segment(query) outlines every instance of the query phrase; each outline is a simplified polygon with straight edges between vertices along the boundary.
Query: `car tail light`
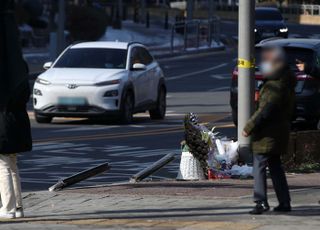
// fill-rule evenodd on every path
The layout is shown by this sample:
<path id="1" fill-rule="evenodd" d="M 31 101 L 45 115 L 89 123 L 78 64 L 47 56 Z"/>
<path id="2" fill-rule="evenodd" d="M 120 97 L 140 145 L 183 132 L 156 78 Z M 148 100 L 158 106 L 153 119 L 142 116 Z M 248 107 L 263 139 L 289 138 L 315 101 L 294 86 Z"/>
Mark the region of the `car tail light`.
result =
<path id="1" fill-rule="evenodd" d="M 256 73 L 255 75 L 255 79 L 258 80 L 262 81 L 263 79 L 264 81 L 264 77 L 259 73 Z"/>
<path id="2" fill-rule="evenodd" d="M 257 89 L 255 92 L 255 102 L 258 102 L 259 101 L 260 93 Z"/>
<path id="3" fill-rule="evenodd" d="M 232 80 L 234 81 L 238 79 L 238 72 L 236 68 L 232 73 Z"/>
<path id="4" fill-rule="evenodd" d="M 238 79 L 238 69 L 236 68 L 232 73 L 232 79 L 233 81 Z M 255 80 L 264 80 L 264 77 L 258 72 L 256 73 L 255 74 Z"/>

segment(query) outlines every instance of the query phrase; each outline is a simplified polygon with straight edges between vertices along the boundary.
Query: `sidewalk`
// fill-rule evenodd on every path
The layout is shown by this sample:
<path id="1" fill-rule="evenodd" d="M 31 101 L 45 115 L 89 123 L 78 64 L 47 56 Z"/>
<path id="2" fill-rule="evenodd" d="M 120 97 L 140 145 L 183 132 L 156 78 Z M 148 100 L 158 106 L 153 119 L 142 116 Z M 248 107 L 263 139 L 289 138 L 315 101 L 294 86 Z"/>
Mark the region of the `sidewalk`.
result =
<path id="1" fill-rule="evenodd" d="M 0 222 L 0 229 L 68 229 L 141 229 L 164 230 L 174 229 L 205 230 L 213 229 L 226 230 L 240 230 L 255 229 L 262 230 L 269 229 L 278 230 L 295 229 L 314 230 L 319 228 L 320 222 L 320 206 L 317 202 L 320 198 L 320 173 L 316 174 L 296 175 L 288 176 L 292 191 L 292 196 L 294 211 L 289 214 L 276 214 L 271 212 L 262 216 L 252 216 L 247 214 L 252 206 L 251 196 L 252 188 L 252 180 L 227 180 L 203 182 L 177 182 L 173 181 L 151 182 L 104 187 L 79 189 L 74 188 L 57 193 L 39 192 L 25 194 L 24 199 L 26 214 L 29 218 L 17 220 Z M 275 197 L 271 190 L 270 195 L 272 207 L 276 205 Z"/>

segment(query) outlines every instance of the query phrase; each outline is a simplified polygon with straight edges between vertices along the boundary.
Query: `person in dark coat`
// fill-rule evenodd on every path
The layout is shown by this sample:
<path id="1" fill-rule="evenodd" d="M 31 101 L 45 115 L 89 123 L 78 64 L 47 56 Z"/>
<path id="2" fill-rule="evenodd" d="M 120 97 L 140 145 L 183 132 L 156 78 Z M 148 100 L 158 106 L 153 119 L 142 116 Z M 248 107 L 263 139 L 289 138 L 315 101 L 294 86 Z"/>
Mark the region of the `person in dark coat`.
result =
<path id="1" fill-rule="evenodd" d="M 2 205 L 0 212 L 0 218 L 8 218 L 23 217 L 23 209 L 21 195 L 21 185 L 17 165 L 17 153 L 30 151 L 32 148 L 32 143 L 30 123 L 26 107 L 30 97 L 30 92 L 28 78 L 28 67 L 23 59 L 18 36 L 18 31 L 14 14 L 14 0 L 1 0 L 0 3 L 0 190 Z"/>
<path id="2" fill-rule="evenodd" d="M 260 70 L 265 80 L 260 92 L 260 96 L 257 110 L 250 119 L 244 128 L 243 135 L 247 137 L 252 135 L 252 149 L 254 156 L 254 167 L 253 171 L 254 177 L 254 201 L 256 205 L 250 214 L 262 214 L 270 209 L 267 197 L 267 184 L 266 167 L 268 167 L 277 197 L 280 205 L 273 210 L 284 212 L 291 211 L 289 190 L 284 170 L 283 171 L 281 160 L 281 154 L 286 154 L 288 146 L 291 122 L 295 106 L 295 91 L 296 79 L 294 74 L 286 62 L 285 53 L 283 49 L 279 47 L 265 47 L 262 52 L 262 61 L 260 66 Z"/>

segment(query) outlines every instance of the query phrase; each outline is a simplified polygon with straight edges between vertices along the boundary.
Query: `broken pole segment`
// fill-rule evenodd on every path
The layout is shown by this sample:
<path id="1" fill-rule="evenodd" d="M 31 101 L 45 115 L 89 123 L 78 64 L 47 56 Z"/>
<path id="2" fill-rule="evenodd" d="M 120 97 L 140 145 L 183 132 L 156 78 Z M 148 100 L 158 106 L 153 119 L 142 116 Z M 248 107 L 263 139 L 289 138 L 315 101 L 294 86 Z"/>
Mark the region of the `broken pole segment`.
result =
<path id="1" fill-rule="evenodd" d="M 87 179 L 95 176 L 111 169 L 111 166 L 108 164 L 110 163 L 105 163 L 89 169 L 76 174 L 69 177 L 61 180 L 57 183 L 49 188 L 50 193 L 51 192 L 55 191 L 59 191 L 65 188 L 70 186 Z"/>
<path id="2" fill-rule="evenodd" d="M 143 170 L 131 177 L 130 182 L 133 183 L 139 182 L 148 177 L 171 162 L 175 159 L 175 153 L 172 153 L 168 154 L 150 166 Z"/>

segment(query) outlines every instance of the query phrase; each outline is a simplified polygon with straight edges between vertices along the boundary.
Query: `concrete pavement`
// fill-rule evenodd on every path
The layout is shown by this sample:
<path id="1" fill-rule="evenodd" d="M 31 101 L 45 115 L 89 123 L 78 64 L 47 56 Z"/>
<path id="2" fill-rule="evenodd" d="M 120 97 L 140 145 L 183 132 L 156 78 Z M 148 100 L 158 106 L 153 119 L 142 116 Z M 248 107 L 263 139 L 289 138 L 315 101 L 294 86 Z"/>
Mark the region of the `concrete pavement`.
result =
<path id="1" fill-rule="evenodd" d="M 229 180 L 202 182 L 176 182 L 172 181 L 148 182 L 137 184 L 66 190 L 58 193 L 38 192 L 24 194 L 25 209 L 27 218 L 0 222 L 0 229 L 100 229 L 150 229 L 154 230 L 183 229 L 202 229 L 242 230 L 256 229 L 260 230 L 271 229 L 292 230 L 296 229 L 313 230 L 318 229 L 320 222 L 320 206 L 317 202 L 320 198 L 320 174 L 295 175 L 288 175 L 292 191 L 292 196 L 294 211 L 289 214 L 278 214 L 271 212 L 262 216 L 252 216 L 247 214 L 252 206 L 251 195 L 252 180 Z M 276 206 L 276 201 L 274 195 L 270 189 L 271 206 Z"/>

